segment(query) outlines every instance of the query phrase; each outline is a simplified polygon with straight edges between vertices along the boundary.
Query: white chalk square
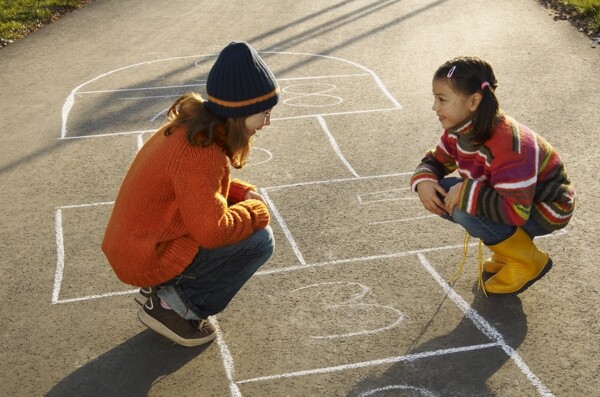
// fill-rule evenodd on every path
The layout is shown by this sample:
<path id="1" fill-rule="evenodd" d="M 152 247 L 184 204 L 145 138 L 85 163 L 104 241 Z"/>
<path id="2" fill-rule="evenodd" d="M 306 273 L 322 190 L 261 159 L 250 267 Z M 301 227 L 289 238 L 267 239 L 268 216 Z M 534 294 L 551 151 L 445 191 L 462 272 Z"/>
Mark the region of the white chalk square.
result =
<path id="1" fill-rule="evenodd" d="M 457 349 L 489 349 L 491 341 L 470 322 L 464 322 L 464 315 L 452 301 L 448 300 L 439 285 L 421 265 L 415 254 L 406 257 L 354 262 L 337 266 L 305 269 L 284 273 L 264 275 L 252 278 L 218 319 L 235 368 L 235 382 L 248 383 L 277 380 L 294 373 L 301 376 L 319 373 L 319 369 L 351 365 L 355 363 L 373 363 L 365 366 L 376 365 L 377 360 L 432 350 Z M 452 332 L 460 324 L 460 336 Z M 427 342 L 427 350 L 419 349 Z M 256 357 L 269 358 L 258 361 Z"/>
<path id="2" fill-rule="evenodd" d="M 58 254 L 53 297 L 54 303 L 60 303 L 69 301 L 90 299 L 103 294 L 119 293 L 124 292 L 123 283 L 118 280 L 102 253 L 101 248 L 105 225 L 109 218 L 113 203 L 100 203 L 96 205 L 68 206 L 58 208 L 55 213 L 56 219 L 57 248 Z"/>
<path id="3" fill-rule="evenodd" d="M 415 252 L 460 244 L 462 240 L 462 235 L 441 236 L 437 231 L 441 227 L 452 226 L 449 222 L 431 214 L 424 210 L 417 196 L 408 189 L 409 175 L 398 175 L 366 178 L 355 178 L 285 186 L 266 189 L 269 197 L 274 205 L 274 214 L 277 220 L 287 232 L 291 244 L 296 246 L 306 263 L 315 263 L 390 254 Z"/>

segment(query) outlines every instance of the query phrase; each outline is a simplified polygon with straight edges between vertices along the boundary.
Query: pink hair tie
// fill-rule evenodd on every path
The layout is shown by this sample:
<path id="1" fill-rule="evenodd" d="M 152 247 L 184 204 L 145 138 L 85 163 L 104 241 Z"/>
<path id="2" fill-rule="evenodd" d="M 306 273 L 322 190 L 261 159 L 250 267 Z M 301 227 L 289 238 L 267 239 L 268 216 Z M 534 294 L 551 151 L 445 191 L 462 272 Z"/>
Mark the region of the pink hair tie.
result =
<path id="1" fill-rule="evenodd" d="M 491 86 L 489 82 L 487 81 L 486 81 L 482 83 L 481 86 L 481 88 L 482 92 L 485 88 L 485 87 L 489 87 Z"/>

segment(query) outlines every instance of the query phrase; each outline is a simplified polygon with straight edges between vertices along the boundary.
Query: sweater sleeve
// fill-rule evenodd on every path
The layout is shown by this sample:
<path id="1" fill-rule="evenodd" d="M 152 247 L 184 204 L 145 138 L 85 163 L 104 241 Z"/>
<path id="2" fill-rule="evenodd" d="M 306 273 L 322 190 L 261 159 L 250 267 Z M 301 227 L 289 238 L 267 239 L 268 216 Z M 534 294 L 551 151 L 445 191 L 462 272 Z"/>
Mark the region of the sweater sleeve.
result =
<path id="1" fill-rule="evenodd" d="M 485 181 L 470 179 L 465 179 L 461 192 L 458 205 L 460 209 L 472 215 L 483 216 L 498 222 L 518 226 L 524 225 L 530 217 L 538 180 L 538 172 L 540 164 L 544 156 L 540 151 L 536 135 L 528 131 L 523 131 L 513 136 L 519 140 L 516 149 L 509 149 L 507 145 L 502 146 L 498 139 L 491 140 L 488 144 L 494 156 L 490 165 L 489 180 Z M 508 142 L 505 138 L 504 143 Z"/>
<path id="2" fill-rule="evenodd" d="M 183 150 L 178 162 L 173 168 L 173 181 L 178 210 L 186 228 L 201 247 L 214 248 L 233 244 L 249 237 L 255 230 L 266 226 L 269 221 L 269 213 L 265 205 L 260 200 L 245 200 L 229 207 L 227 199 L 229 187 L 229 166 L 226 157 L 220 149 L 214 145 L 202 148 L 188 146 Z"/>
<path id="3" fill-rule="evenodd" d="M 523 226 L 528 219 L 531 211 L 532 199 L 525 191 L 523 196 L 519 197 L 518 192 L 513 190 L 510 194 L 503 195 L 497 190 L 483 182 L 471 179 L 465 179 L 462 188 L 459 199 L 458 208 L 474 216 L 483 216 L 497 222 L 519 226 Z"/>
<path id="4" fill-rule="evenodd" d="M 256 191 L 256 187 L 248 183 L 238 179 L 233 179 L 230 183 L 229 188 L 228 201 L 232 203 L 237 203 L 243 201 L 248 191 Z"/>
<path id="5" fill-rule="evenodd" d="M 411 178 L 410 183 L 411 191 L 416 192 L 418 183 L 428 180 L 437 182 L 445 176 L 453 172 L 457 167 L 453 153 L 456 146 L 455 140 L 451 139 L 446 132 L 441 137 L 437 145 L 434 149 L 428 151 L 417 167 Z"/>

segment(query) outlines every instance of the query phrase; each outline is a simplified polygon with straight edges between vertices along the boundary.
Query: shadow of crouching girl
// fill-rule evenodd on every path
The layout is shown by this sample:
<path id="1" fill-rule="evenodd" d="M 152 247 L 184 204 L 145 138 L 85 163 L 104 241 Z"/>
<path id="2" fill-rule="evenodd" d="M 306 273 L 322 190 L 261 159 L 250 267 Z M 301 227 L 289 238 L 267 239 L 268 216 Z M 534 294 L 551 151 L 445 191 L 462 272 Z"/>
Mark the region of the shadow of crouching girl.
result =
<path id="1" fill-rule="evenodd" d="M 148 395 L 154 383 L 161 378 L 177 371 L 208 348 L 213 343 L 191 348 L 180 346 L 171 342 L 150 330 L 145 330 L 127 341 L 98 357 L 70 374 L 50 390 L 46 396 L 50 397 L 89 396 L 126 396 L 131 397 Z"/>
<path id="2" fill-rule="evenodd" d="M 419 345 L 418 339 L 405 355 L 418 355 L 425 352 L 425 356 L 396 363 L 379 375 L 363 378 L 348 395 L 365 397 L 370 396 L 379 397 L 396 395 L 409 396 L 484 396 L 495 395 L 495 391 L 489 389 L 488 380 L 511 359 L 499 345 L 445 354 L 434 354 L 449 349 L 489 344 L 498 341 L 489 338 L 475 326 L 470 318 L 465 316 L 449 334 L 434 338 Z M 516 351 L 527 335 L 527 321 L 522 306 L 520 298 L 514 295 L 485 297 L 480 291 L 474 285 L 474 300 L 470 307 L 488 323 L 482 326 L 489 326 L 499 333 L 505 344 Z M 531 385 L 527 382 L 518 382 L 530 392 Z M 421 335 L 425 334 L 426 329 L 422 329 Z"/>

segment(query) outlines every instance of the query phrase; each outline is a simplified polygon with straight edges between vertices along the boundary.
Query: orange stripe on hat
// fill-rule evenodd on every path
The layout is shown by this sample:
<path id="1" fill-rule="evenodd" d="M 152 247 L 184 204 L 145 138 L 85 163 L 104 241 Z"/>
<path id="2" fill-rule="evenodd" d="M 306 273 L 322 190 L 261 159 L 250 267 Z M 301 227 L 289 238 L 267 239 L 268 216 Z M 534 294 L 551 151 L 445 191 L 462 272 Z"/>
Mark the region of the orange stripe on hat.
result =
<path id="1" fill-rule="evenodd" d="M 233 107 L 233 108 L 246 106 L 261 102 L 271 98 L 277 95 L 280 90 L 278 86 L 276 89 L 264 95 L 254 98 L 242 101 L 227 101 L 216 98 L 212 96 L 208 95 L 208 99 L 209 101 L 224 107 Z"/>

